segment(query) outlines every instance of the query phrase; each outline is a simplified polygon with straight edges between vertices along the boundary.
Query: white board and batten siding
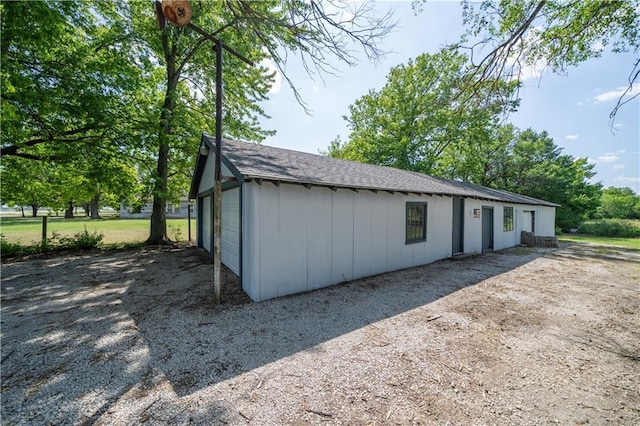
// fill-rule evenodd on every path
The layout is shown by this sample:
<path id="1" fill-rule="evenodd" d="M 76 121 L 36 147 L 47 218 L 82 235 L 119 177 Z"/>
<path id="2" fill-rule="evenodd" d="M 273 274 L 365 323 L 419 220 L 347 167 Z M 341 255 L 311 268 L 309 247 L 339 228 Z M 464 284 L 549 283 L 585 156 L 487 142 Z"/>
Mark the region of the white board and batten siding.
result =
<path id="1" fill-rule="evenodd" d="M 221 261 L 237 275 L 240 275 L 240 187 L 229 189 L 222 192 L 221 229 Z"/>
<path id="2" fill-rule="evenodd" d="M 221 261 L 236 274 L 240 275 L 240 258 L 239 254 L 240 246 L 240 189 L 237 187 L 222 192 L 221 231 Z M 198 202 L 202 203 L 202 213 L 204 220 L 200 221 L 200 225 L 202 228 L 202 240 L 201 244 L 208 252 L 212 253 L 213 249 L 212 244 L 213 223 L 212 219 L 213 211 L 213 203 L 211 194 L 200 198 Z M 214 179 L 215 155 L 210 153 L 210 158 L 205 164 L 205 168 L 199 185 L 198 192 L 201 193 L 208 191 L 214 186 Z M 222 177 L 231 177 L 233 173 L 222 163 Z"/>
<path id="3" fill-rule="evenodd" d="M 213 223 L 210 219 L 213 213 L 212 208 L 212 196 L 206 196 L 201 198 L 197 201 L 202 204 L 202 217 L 205 219 L 200 221 L 202 241 L 201 242 L 202 247 L 206 249 L 211 254 L 213 250 L 212 244 L 213 228 L 212 230 Z"/>
<path id="4" fill-rule="evenodd" d="M 555 207 L 537 205 L 515 204 L 466 198 L 465 203 L 464 232 L 464 253 L 482 253 L 482 207 L 493 207 L 493 228 L 494 232 L 493 245 L 493 250 L 501 250 L 521 244 L 521 231 L 531 232 L 531 213 L 535 215 L 535 234 L 543 236 L 555 236 Z M 512 231 L 504 231 L 504 207 L 512 207 L 514 225 Z M 480 209 L 480 217 L 474 216 L 474 209 Z"/>
<path id="5" fill-rule="evenodd" d="M 282 184 L 278 186 L 266 182 L 261 185 L 252 182 L 244 184 L 244 203 L 243 228 L 252 231 L 244 233 L 244 248 L 243 288 L 254 301 L 258 301 L 319 288 L 351 280 L 428 263 L 451 256 L 451 229 L 452 202 L 450 197 L 393 194 L 363 190 L 358 192 L 341 188 L 336 191 L 321 187 L 306 188 L 300 185 Z M 427 202 L 427 241 L 406 245 L 406 205 L 408 201 Z"/>

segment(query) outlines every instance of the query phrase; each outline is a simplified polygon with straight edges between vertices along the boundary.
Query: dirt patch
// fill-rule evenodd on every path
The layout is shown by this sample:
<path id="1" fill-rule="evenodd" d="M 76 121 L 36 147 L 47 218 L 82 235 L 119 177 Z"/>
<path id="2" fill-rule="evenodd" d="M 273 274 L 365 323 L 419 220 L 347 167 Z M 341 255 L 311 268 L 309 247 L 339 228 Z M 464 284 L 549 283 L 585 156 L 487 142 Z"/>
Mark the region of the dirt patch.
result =
<path id="1" fill-rule="evenodd" d="M 211 265 L 203 251 L 194 248 L 160 249 L 82 254 L 18 261 L 2 265 L 2 424 L 213 424 L 217 423 L 442 424 L 640 423 L 640 252 L 575 244 L 554 249 L 520 248 L 461 259 L 452 259 L 308 293 L 260 303 L 249 303 L 233 274 L 225 270 L 224 305 L 213 306 Z"/>

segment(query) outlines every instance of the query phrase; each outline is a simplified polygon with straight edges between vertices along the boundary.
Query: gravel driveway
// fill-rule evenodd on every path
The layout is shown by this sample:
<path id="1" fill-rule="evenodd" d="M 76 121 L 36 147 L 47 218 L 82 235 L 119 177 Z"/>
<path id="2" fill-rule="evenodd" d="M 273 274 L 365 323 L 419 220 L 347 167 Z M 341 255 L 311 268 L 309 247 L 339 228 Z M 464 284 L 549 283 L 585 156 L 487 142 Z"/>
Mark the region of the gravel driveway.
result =
<path id="1" fill-rule="evenodd" d="M 1 424 L 125 424 L 515 424 L 640 424 L 640 252 L 574 244 L 556 249 L 519 248 L 398 271 L 314 292 L 251 304 L 229 276 L 223 306 L 212 306 L 211 265 L 203 261 L 202 251 L 192 248 L 104 252 L 12 262 L 2 264 L 1 323 Z"/>

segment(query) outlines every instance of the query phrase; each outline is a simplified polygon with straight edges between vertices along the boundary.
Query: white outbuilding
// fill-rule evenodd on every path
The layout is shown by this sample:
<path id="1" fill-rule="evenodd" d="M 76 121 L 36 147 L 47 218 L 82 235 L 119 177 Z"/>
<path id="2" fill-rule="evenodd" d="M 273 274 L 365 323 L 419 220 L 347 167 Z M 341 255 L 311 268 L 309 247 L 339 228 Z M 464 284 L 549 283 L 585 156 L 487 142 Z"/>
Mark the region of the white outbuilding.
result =
<path id="1" fill-rule="evenodd" d="M 392 168 L 360 163 L 229 139 L 222 139 L 222 213 L 221 220 L 222 262 L 239 277 L 242 287 L 252 300 L 259 301 L 320 288 L 360 278 L 429 263 L 461 253 L 478 253 L 520 245 L 521 231 L 533 232 L 537 236 L 554 236 L 556 204 L 508 192 Z M 203 135 L 189 198 L 197 200 L 197 244 L 211 253 L 213 244 L 214 137 Z"/>

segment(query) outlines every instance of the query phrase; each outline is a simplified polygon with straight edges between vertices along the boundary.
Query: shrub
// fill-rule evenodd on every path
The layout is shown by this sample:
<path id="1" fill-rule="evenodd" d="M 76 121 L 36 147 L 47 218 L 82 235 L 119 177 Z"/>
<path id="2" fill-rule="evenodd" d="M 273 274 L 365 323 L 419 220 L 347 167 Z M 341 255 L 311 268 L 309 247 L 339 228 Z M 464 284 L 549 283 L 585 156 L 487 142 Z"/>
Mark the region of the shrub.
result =
<path id="1" fill-rule="evenodd" d="M 171 232 L 174 239 L 174 241 L 181 241 L 182 239 L 182 231 L 180 226 L 175 225 L 171 225 L 169 226 L 170 232 Z"/>
<path id="2" fill-rule="evenodd" d="M 83 250 L 97 248 L 104 238 L 104 234 L 94 231 L 90 233 L 86 228 L 82 231 L 77 233 L 72 237 L 67 237 L 61 238 L 56 246 L 61 249 L 74 249 Z"/>
<path id="3" fill-rule="evenodd" d="M 632 221 L 628 220 L 614 219 L 605 219 L 601 220 L 593 221 L 583 223 L 578 229 L 578 233 L 583 234 L 606 237 L 631 238 L 635 238 L 640 237 L 640 226 Z"/>
<path id="4" fill-rule="evenodd" d="M 19 243 L 12 243 L 5 240 L 4 236 L 0 235 L 0 256 L 7 257 L 23 256 L 51 251 L 66 250 L 85 250 L 95 248 L 102 242 L 105 235 L 96 231 L 90 232 L 85 227 L 84 231 L 78 232 L 72 237 L 66 237 L 60 238 L 58 233 L 53 233 L 51 238 L 47 238 L 44 242 L 33 242 L 28 245 L 23 245 Z"/>

